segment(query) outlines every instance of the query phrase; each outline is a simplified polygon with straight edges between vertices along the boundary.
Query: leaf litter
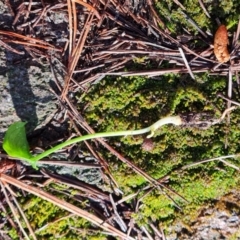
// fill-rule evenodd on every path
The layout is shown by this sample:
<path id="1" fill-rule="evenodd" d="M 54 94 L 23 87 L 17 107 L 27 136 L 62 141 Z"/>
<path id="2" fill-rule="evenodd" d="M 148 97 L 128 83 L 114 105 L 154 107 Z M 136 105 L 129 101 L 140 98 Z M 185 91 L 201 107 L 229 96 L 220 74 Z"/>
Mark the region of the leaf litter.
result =
<path id="1" fill-rule="evenodd" d="M 40 63 L 39 59 L 46 61 L 51 67 L 53 74 L 61 70 L 64 74 L 64 86 L 55 78 L 56 88 L 54 92 L 59 101 L 61 121 L 69 119 L 79 135 L 83 129 L 89 133 L 94 132 L 78 111 L 71 100 L 70 93 L 81 90 L 87 91 L 90 84 L 95 84 L 99 82 L 106 76 L 142 76 L 153 77 L 169 73 L 187 73 L 194 79 L 194 74 L 205 72 L 209 74 L 220 74 L 229 77 L 228 90 L 228 96 L 219 96 L 228 101 L 227 110 L 235 103 L 232 99 L 232 78 L 234 74 L 238 80 L 239 62 L 239 44 L 240 20 L 234 36 L 230 55 L 226 61 L 219 58 L 215 45 L 215 40 L 213 49 L 212 36 L 205 32 L 187 15 L 185 7 L 178 1 L 173 2 L 181 8 L 182 13 L 199 34 L 197 40 L 205 47 L 199 48 L 190 43 L 194 37 L 189 32 L 175 37 L 170 34 L 163 20 L 159 17 L 154 8 L 155 3 L 151 0 L 143 1 L 131 1 L 121 2 L 116 0 L 102 1 L 91 1 L 86 2 L 81 0 L 24 2 L 18 5 L 16 3 L 12 4 L 10 0 L 5 1 L 14 19 L 12 23 L 12 30 L 0 30 L 0 45 L 5 48 L 17 54 L 26 54 L 15 47 L 21 45 L 30 56 Z M 91 164 L 77 167 L 92 168 L 101 166 L 102 179 L 106 182 L 111 183 L 112 191 L 110 195 L 99 188 L 95 187 L 76 179 L 48 171 L 44 167 L 41 172 L 35 173 L 35 177 L 42 179 L 35 185 L 32 176 L 24 166 L 17 166 L 9 160 L 9 168 L 6 164 L 7 155 L 2 154 L 1 169 L 1 200 L 9 205 L 16 220 L 19 213 L 24 217 L 29 234 L 34 239 L 37 239 L 23 212 L 19 210 L 17 200 L 14 196 L 13 186 L 43 198 L 75 215 L 81 216 L 106 231 L 105 234 L 119 237 L 123 239 L 134 239 L 138 236 L 144 239 L 165 239 L 164 233 L 162 229 L 149 220 L 148 226 L 139 226 L 130 215 L 139 210 L 138 204 L 129 205 L 125 200 L 138 199 L 138 193 L 128 196 L 122 197 L 122 201 L 117 200 L 122 193 L 112 175 L 105 160 L 100 157 L 90 144 L 86 143 L 90 151 L 99 161 L 97 165 Z M 176 206 L 180 208 L 171 195 L 177 195 L 184 200 L 179 194 L 167 186 L 166 176 L 162 179 L 156 180 L 125 158 L 108 144 L 103 138 L 96 141 L 149 182 L 149 186 L 142 190 L 147 194 L 153 190 L 157 189 L 171 199 Z M 72 198 L 91 201 L 96 204 L 91 206 L 91 213 L 52 195 L 41 188 L 52 182 L 65 184 L 78 192 Z M 61 15 L 65 20 L 62 31 L 45 31 L 49 26 L 49 18 L 50 14 Z M 136 59 L 151 60 L 157 68 L 155 69 L 131 70 L 133 64 Z M 29 238 L 20 221 L 14 222 L 9 214 L 6 220 L 19 234 L 19 239 Z M 206 15 L 210 17 L 202 1 L 198 2 Z M 60 62 L 63 69 L 56 69 L 55 62 Z M 44 164 L 54 164 L 54 160 L 43 160 Z M 162 65 L 163 60 L 168 62 L 168 67 Z M 4 211 L 6 204 L 1 204 L 0 208 Z M 65 189 L 62 194 L 69 194 Z M 222 44 L 226 51 L 226 43 Z M 58 161 L 58 165 L 66 164 Z M 217 30 L 215 38 L 219 35 Z M 68 151 L 74 150 L 70 147 Z"/>

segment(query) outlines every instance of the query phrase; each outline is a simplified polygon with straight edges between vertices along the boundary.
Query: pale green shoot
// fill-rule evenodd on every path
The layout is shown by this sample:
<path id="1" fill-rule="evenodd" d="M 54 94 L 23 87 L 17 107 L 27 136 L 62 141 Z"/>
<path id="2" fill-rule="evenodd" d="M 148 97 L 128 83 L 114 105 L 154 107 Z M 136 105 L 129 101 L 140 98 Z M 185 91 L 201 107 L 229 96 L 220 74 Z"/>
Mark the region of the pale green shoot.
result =
<path id="1" fill-rule="evenodd" d="M 5 135 L 3 143 L 3 148 L 7 153 L 11 157 L 26 161 L 30 163 L 35 169 L 38 161 L 63 148 L 69 145 L 77 143 L 83 141 L 98 138 L 122 136 L 138 135 L 143 134 L 150 132 L 147 138 L 153 137 L 157 129 L 166 124 L 182 125 L 182 121 L 180 116 L 172 116 L 161 119 L 150 126 L 142 129 L 136 130 L 127 130 L 112 132 L 106 132 L 96 133 L 74 138 L 66 141 L 55 146 L 35 156 L 30 153 L 29 149 L 29 145 L 27 141 L 25 127 L 25 122 L 17 122 L 12 124 L 8 129 Z"/>

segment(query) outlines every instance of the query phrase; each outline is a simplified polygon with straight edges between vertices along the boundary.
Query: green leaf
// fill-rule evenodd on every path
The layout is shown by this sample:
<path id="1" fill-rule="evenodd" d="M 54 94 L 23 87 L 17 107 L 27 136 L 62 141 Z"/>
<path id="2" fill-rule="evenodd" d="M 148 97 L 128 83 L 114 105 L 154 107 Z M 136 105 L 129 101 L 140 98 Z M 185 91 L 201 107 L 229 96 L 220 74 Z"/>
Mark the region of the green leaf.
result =
<path id="1" fill-rule="evenodd" d="M 3 144 L 3 148 L 7 153 L 10 156 L 16 158 L 20 158 L 18 159 L 28 161 L 32 164 L 31 158 L 33 157 L 30 153 L 29 149 L 29 145 L 27 141 L 25 127 L 26 122 L 16 122 L 11 125 L 8 129 L 4 137 Z"/>

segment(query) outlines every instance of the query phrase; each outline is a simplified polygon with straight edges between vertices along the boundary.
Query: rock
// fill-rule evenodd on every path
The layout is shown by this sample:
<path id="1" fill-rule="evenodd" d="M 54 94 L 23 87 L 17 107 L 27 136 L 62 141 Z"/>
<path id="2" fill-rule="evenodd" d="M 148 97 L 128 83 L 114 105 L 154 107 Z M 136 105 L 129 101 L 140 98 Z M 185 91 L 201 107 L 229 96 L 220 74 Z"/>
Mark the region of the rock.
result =
<path id="1" fill-rule="evenodd" d="M 47 121 L 51 119 L 57 108 L 56 103 L 56 98 L 50 90 L 49 84 L 54 78 L 49 68 L 41 66 L 30 60 L 19 58 L 22 57 L 0 49 L 0 90 L 1 94 L 0 101 L 0 138 L 2 139 L 4 133 L 9 125 L 12 123 L 20 120 L 28 122 L 27 130 L 31 131 L 37 127 L 45 125 Z"/>
<path id="2" fill-rule="evenodd" d="M 10 44 L 10 46 L 23 52 L 23 55 L 21 55 L 11 52 L 4 47 L 0 45 L 0 90 L 1 94 L 0 99 L 0 139 L 2 139 L 5 131 L 11 123 L 21 120 L 28 122 L 27 127 L 27 132 L 30 132 L 37 128 L 43 127 L 53 116 L 57 109 L 56 101 L 56 97 L 50 90 L 50 84 L 55 81 L 48 62 L 44 58 L 46 65 L 42 65 L 30 56 L 28 54 L 22 46 L 18 44 Z M 65 42 L 58 43 L 57 39 L 64 39 L 62 35 L 67 31 L 67 27 L 63 28 L 60 25 L 66 24 L 66 20 L 63 15 L 63 14 L 51 20 L 56 14 L 52 13 L 48 16 L 44 16 L 50 21 L 45 20 L 46 24 L 45 28 L 38 27 L 34 28 L 35 34 L 37 34 L 36 38 L 41 39 L 52 34 L 52 41 L 59 47 L 64 46 Z M 14 30 L 12 24 L 14 18 L 10 13 L 7 5 L 0 1 L 0 29 L 2 30 L 22 33 L 16 30 L 18 25 L 22 23 L 21 21 L 17 21 Z M 21 3 L 19 2 L 13 4 L 15 8 Z M 59 80 L 63 82 L 63 78 L 58 75 Z M 62 33 L 62 28 L 66 31 Z"/>
<path id="3" fill-rule="evenodd" d="M 165 238 L 168 240 L 183 240 L 187 239 L 192 240 L 205 240 L 228 239 L 240 239 L 240 230 L 239 232 L 240 218 L 239 203 L 240 195 L 238 191 L 234 191 L 222 197 L 218 200 L 214 200 L 211 204 L 207 204 L 200 210 L 199 215 L 196 219 L 192 220 L 190 224 L 186 225 L 180 218 L 169 228 L 171 234 Z"/>

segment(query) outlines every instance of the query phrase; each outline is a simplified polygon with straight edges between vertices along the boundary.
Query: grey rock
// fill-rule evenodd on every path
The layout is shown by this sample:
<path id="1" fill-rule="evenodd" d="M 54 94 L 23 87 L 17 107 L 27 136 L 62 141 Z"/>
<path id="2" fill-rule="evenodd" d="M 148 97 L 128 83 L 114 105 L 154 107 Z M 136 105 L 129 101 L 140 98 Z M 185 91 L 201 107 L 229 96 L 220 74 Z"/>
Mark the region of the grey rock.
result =
<path id="1" fill-rule="evenodd" d="M 22 120 L 28 122 L 27 127 L 27 131 L 30 132 L 45 125 L 53 116 L 57 109 L 56 98 L 54 94 L 50 90 L 50 84 L 54 82 L 54 77 L 50 69 L 49 64 L 43 65 L 39 64 L 31 57 L 26 52 L 23 47 L 16 45 L 11 45 L 11 47 L 22 51 L 24 55 L 21 55 L 11 52 L 4 47 L 0 45 L 0 127 L 0 139 L 2 139 L 5 131 L 11 123 Z M 35 29 L 39 35 L 37 38 L 44 39 L 44 37 L 53 34 L 52 41 L 55 41 L 59 36 L 58 32 L 65 35 L 65 32 L 62 33 L 56 24 L 66 24 L 64 15 L 52 13 L 54 15 L 49 17 L 54 18 L 54 22 L 52 19 L 44 29 L 40 28 Z M 12 25 L 13 19 L 6 4 L 0 1 L 0 29 L 15 32 Z M 58 74 L 59 79 L 63 84 L 63 76 Z M 17 22 L 17 26 L 21 22 Z M 43 59 L 37 59 L 41 61 Z"/>
<path id="2" fill-rule="evenodd" d="M 176 220 L 172 226 L 168 228 L 169 233 L 170 232 L 169 236 L 165 236 L 167 240 L 183 240 L 187 239 L 192 240 L 207 240 L 236 239 L 236 240 L 240 239 L 240 233 L 239 229 L 240 224 L 239 197 L 239 191 L 233 191 L 222 198 L 215 200 L 210 204 L 206 204 L 206 206 L 203 206 L 199 213 L 198 217 L 187 224 L 180 219 Z"/>
<path id="3" fill-rule="evenodd" d="M 27 130 L 31 131 L 37 127 L 43 126 L 50 119 L 57 109 L 56 98 L 49 90 L 50 88 L 49 83 L 54 80 L 54 78 L 49 68 L 38 65 L 31 61 L 23 60 L 15 64 L 11 59 L 17 57 L 10 53 L 0 49 L 0 93 L 1 91 L 0 100 L 0 138 L 2 139 L 4 133 L 9 125 L 12 123 L 20 120 L 28 122 Z"/>

